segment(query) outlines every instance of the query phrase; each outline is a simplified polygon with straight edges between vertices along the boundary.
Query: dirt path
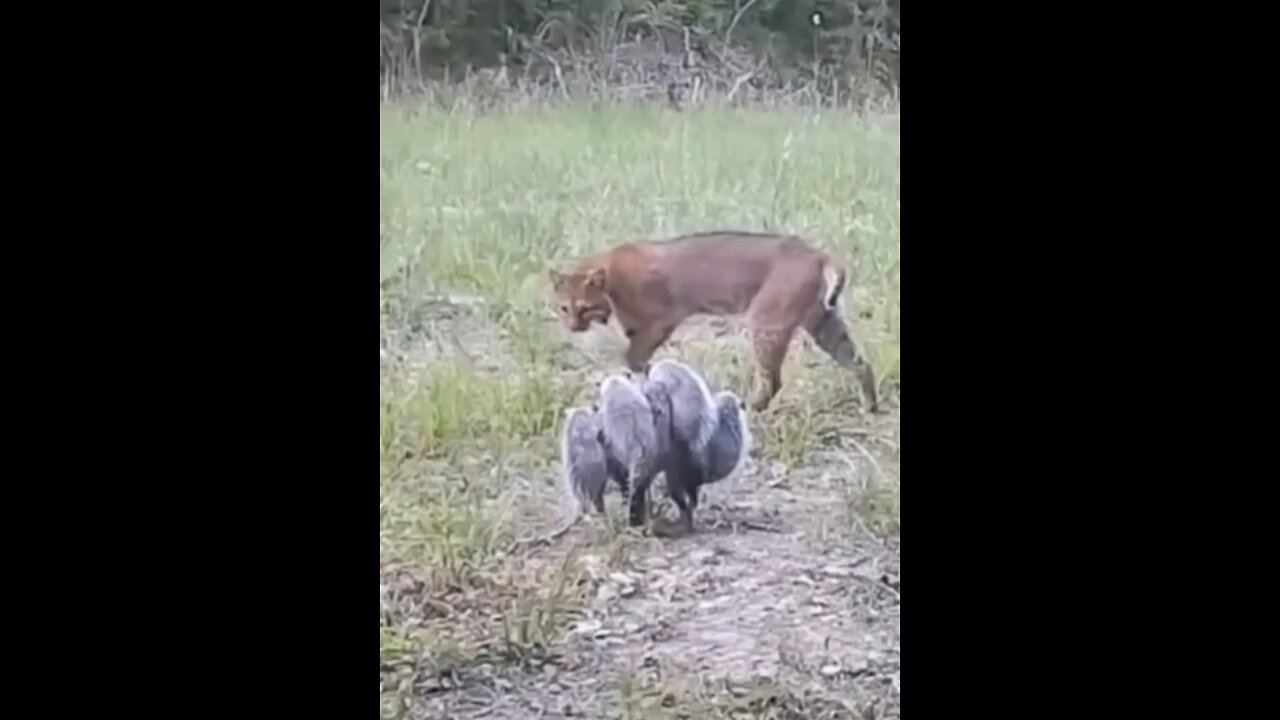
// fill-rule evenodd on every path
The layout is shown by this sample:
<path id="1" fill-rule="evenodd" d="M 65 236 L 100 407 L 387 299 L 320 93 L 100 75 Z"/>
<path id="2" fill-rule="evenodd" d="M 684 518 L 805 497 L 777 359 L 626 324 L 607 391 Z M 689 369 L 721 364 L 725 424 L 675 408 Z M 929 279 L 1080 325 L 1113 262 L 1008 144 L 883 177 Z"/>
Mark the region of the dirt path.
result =
<path id="1" fill-rule="evenodd" d="M 624 571 L 600 570 L 601 582 L 561 653 L 535 672 L 519 674 L 488 690 L 453 693 L 430 705 L 422 717 L 477 718 L 769 717 L 792 718 L 900 717 L 900 543 L 878 540 L 850 523 L 840 484 L 851 480 L 848 467 L 839 473 L 834 463 L 826 471 L 812 466 L 786 474 L 785 480 L 759 465 L 733 487 L 716 487 L 698 517 L 698 532 L 691 537 L 651 539 Z M 582 526 L 565 539 L 580 551 L 587 566 L 605 568 L 604 548 L 587 544 L 595 529 Z M 622 518 L 624 508 L 611 497 L 610 512 Z M 888 417 L 880 424 L 896 426 L 897 417 Z"/>

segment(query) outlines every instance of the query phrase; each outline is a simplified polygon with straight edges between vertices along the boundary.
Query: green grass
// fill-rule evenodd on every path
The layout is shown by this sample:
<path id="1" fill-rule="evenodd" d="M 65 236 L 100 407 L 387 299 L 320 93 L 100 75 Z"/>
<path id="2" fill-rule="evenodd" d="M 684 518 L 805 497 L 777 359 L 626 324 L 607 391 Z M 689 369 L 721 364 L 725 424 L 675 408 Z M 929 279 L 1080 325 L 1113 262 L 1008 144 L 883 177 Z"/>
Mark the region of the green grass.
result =
<path id="1" fill-rule="evenodd" d="M 853 272 L 847 296 L 850 323 L 887 388 L 900 378 L 900 142 L 898 133 L 836 113 L 709 108 L 679 112 L 635 106 L 545 106 L 480 115 L 401 105 L 380 107 L 380 333 L 411 338 L 406 354 L 432 347 L 431 356 L 384 366 L 380 372 L 380 584 L 401 590 L 385 591 L 380 624 L 380 695 L 383 716 L 403 714 L 418 685 L 434 676 L 455 677 L 482 662 L 521 663 L 547 652 L 589 592 L 576 549 L 534 561 L 512 552 L 518 541 L 554 526 L 559 420 L 584 394 L 562 333 L 547 321 L 546 268 L 628 238 L 651 238 L 712 229 L 774 230 L 800 234 L 841 258 Z M 854 390 L 853 381 L 818 363 L 812 371 L 799 359 L 817 351 L 793 351 L 778 412 L 759 418 L 761 453 L 789 467 L 800 466 L 826 433 L 824 392 Z M 850 512 L 866 512 L 877 530 L 898 528 L 898 489 L 878 485 L 849 492 Z M 746 381 L 750 367 L 747 360 L 696 348 L 690 354 L 717 387 Z M 625 567 L 641 546 L 633 534 L 610 523 L 595 549 L 610 567 Z M 438 293 L 463 294 L 482 301 L 469 314 L 451 315 L 427 302 Z M 665 709 L 648 701 L 626 706 L 634 718 Z"/>
<path id="2" fill-rule="evenodd" d="M 399 274 L 410 287 L 471 291 L 521 306 L 535 301 L 547 263 L 600 248 L 629 237 L 654 237 L 715 228 L 774 229 L 803 234 L 859 266 L 852 300 L 873 311 L 888 335 L 897 336 L 899 272 L 899 140 L 896 132 L 860 124 L 843 115 L 722 109 L 676 113 L 660 109 L 622 106 L 609 108 L 565 107 L 513 114 L 471 115 L 391 106 L 380 111 L 380 280 Z"/>

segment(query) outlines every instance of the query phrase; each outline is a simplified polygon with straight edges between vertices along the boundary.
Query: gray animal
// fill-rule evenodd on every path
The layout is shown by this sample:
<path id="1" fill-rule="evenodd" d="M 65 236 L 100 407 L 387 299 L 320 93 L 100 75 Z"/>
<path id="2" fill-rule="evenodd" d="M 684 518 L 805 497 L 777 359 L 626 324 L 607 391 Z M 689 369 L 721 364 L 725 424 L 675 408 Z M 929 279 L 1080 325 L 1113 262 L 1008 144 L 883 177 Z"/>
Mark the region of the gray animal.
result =
<path id="1" fill-rule="evenodd" d="M 686 445 L 696 462 L 701 462 L 705 455 L 705 450 L 717 427 L 718 421 L 715 401 L 704 379 L 688 365 L 672 359 L 662 359 L 651 366 L 646 375 L 627 374 L 634 381 L 638 381 L 653 406 L 670 407 L 672 438 Z"/>
<path id="2" fill-rule="evenodd" d="M 751 445 L 751 436 L 745 416 L 745 403 L 730 391 L 717 394 L 717 427 L 702 454 L 696 454 L 680 443 L 675 443 L 675 448 L 669 456 L 664 469 L 668 494 L 679 508 L 686 531 L 693 532 L 693 515 L 698 506 L 700 489 L 704 485 L 721 481 L 736 475 L 746 463 Z"/>
<path id="3" fill-rule="evenodd" d="M 568 413 L 562 435 L 561 454 L 564 471 L 562 484 L 566 497 L 576 500 L 580 512 L 576 513 L 575 520 L 592 505 L 600 512 L 604 513 L 604 495 L 609 479 L 614 479 L 626 498 L 634 480 L 646 489 L 661 468 L 662 459 L 668 451 L 670 434 L 669 415 L 665 410 L 653 408 L 637 385 L 623 375 L 607 377 L 600 385 L 601 403 L 590 410 L 575 408 Z"/>
<path id="4" fill-rule="evenodd" d="M 643 388 L 644 393 L 659 418 L 663 410 L 670 414 L 670 436 L 659 433 L 661 468 L 665 476 L 667 493 L 679 509 L 686 530 L 691 532 L 701 486 L 726 479 L 737 473 L 745 463 L 751 447 L 751 436 L 745 416 L 745 404 L 732 392 L 721 392 L 713 398 L 704 379 L 688 366 L 673 360 L 665 359 L 653 365 L 646 376 L 634 374 L 629 377 Z M 630 512 L 632 524 L 640 524 L 644 518 L 648 486 L 653 477 L 639 477 L 632 493 Z"/>
<path id="5" fill-rule="evenodd" d="M 629 521 L 634 527 L 644 523 L 649 488 L 657 474 L 665 474 L 667 494 L 679 508 L 685 528 L 691 532 L 701 486 L 734 476 L 746 462 L 752 442 L 745 414 L 745 404 L 731 391 L 712 396 L 703 378 L 686 365 L 672 360 L 662 360 L 650 369 L 648 376 L 632 374 L 608 376 L 600 385 L 601 403 L 589 411 L 578 407 L 568 412 L 562 437 L 563 484 L 566 496 L 577 501 L 575 520 L 594 506 L 598 512 L 604 513 L 604 495 L 610 478 L 617 483 L 624 497 L 629 496 Z"/>
<path id="6" fill-rule="evenodd" d="M 750 431 L 745 415 L 745 402 L 733 393 L 726 390 L 715 395 L 717 411 L 717 425 L 716 430 L 706 448 L 703 465 L 706 470 L 706 477 L 701 479 L 702 484 L 717 482 L 735 477 L 745 465 L 748 458 L 752 442 Z"/>
<path id="7" fill-rule="evenodd" d="M 614 375 L 605 378 L 600 385 L 601 404 L 600 413 L 602 428 L 601 439 L 606 455 L 615 465 L 610 474 L 624 473 L 627 479 L 644 480 L 646 486 L 659 471 L 663 456 L 667 453 L 667 431 L 660 438 L 655 410 L 639 386 L 623 375 Z"/>
<path id="8" fill-rule="evenodd" d="M 561 439 L 561 454 L 563 471 L 562 486 L 566 498 L 577 503 L 573 511 L 575 521 L 581 514 L 588 512 L 592 504 L 600 514 L 604 512 L 604 496 L 609 475 L 604 447 L 601 443 L 602 427 L 597 410 L 578 407 L 567 412 Z"/>

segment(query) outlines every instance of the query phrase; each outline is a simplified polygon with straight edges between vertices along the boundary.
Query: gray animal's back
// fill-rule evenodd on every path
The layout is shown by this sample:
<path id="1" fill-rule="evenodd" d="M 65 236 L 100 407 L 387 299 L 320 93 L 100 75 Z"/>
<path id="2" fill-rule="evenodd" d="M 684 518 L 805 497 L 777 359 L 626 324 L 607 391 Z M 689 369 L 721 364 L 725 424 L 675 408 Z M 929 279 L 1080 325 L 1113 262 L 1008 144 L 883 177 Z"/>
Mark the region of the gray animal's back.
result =
<path id="1" fill-rule="evenodd" d="M 645 385 L 650 388 L 657 387 L 664 391 L 670 403 L 672 430 L 675 437 L 688 444 L 695 454 L 699 454 L 709 441 L 715 430 L 717 422 L 715 405 L 705 381 L 691 368 L 674 360 L 664 359 L 654 364 Z M 651 389 L 646 392 L 657 392 Z"/>
<path id="2" fill-rule="evenodd" d="M 600 412 L 604 433 L 610 448 L 617 460 L 633 471 L 657 461 L 659 447 L 652 408 L 642 391 L 628 380 L 620 376 L 610 376 L 601 385 L 602 400 Z"/>

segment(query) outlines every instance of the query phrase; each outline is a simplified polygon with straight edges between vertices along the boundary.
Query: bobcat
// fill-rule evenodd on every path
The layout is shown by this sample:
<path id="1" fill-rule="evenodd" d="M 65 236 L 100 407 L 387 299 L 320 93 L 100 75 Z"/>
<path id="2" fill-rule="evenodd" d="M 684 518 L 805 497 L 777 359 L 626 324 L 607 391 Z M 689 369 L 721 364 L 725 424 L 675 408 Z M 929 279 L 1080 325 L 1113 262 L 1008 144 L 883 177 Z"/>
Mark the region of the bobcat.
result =
<path id="1" fill-rule="evenodd" d="M 667 240 L 627 242 L 578 261 L 570 271 L 549 270 L 560 317 L 572 332 L 585 332 L 594 323 L 605 324 L 615 315 L 630 342 L 624 360 L 631 371 L 644 372 L 652 355 L 684 320 L 698 314 L 747 316 L 752 331 L 758 389 L 752 399 L 752 410 L 764 411 L 781 388 L 781 368 L 796 328 L 803 327 L 820 347 L 840 365 L 856 373 L 866 405 L 874 412 L 879 411 L 876 381 L 871 368 L 856 349 L 844 325 L 842 296 L 847 273 L 826 254 L 794 236 L 727 231 L 692 234 Z"/>

